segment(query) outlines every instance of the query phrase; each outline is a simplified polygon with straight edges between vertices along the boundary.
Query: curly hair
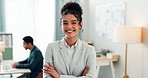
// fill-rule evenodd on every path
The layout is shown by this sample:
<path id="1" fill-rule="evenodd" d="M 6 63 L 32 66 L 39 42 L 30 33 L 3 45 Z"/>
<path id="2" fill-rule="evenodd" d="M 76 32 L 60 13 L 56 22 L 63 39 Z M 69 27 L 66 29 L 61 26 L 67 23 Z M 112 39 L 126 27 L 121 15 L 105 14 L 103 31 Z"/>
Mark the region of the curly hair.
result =
<path id="1" fill-rule="evenodd" d="M 68 14 L 72 14 L 77 18 L 79 22 L 82 22 L 82 14 L 83 14 L 81 6 L 77 3 L 75 2 L 68 2 L 62 7 L 61 11 L 62 19 L 63 17 L 63 16 Z"/>

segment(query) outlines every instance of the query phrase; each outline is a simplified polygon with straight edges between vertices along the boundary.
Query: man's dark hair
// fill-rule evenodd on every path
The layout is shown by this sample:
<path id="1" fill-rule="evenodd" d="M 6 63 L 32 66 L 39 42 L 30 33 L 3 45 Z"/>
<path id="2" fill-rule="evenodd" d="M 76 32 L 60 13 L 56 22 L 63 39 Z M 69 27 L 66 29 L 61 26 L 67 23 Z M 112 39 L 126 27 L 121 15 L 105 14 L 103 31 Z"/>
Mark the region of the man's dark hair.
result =
<path id="1" fill-rule="evenodd" d="M 24 42 L 29 43 L 31 43 L 33 46 L 33 38 L 30 36 L 26 36 L 23 38 Z"/>

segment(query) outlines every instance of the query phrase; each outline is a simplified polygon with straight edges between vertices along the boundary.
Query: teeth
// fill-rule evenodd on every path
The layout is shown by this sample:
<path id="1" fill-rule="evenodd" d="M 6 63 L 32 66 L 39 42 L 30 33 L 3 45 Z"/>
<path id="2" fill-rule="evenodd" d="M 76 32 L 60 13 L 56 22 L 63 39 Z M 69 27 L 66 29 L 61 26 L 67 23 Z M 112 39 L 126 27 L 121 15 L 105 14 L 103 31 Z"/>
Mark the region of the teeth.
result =
<path id="1" fill-rule="evenodd" d="M 72 31 L 66 31 L 69 32 L 74 32 Z"/>

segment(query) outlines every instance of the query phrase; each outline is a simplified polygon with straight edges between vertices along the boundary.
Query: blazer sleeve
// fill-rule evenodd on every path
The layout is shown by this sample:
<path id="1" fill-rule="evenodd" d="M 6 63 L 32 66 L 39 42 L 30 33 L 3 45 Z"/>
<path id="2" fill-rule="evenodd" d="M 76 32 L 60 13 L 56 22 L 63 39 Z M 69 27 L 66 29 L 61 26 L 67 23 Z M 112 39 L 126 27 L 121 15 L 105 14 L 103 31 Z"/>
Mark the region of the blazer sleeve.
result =
<path id="1" fill-rule="evenodd" d="M 90 69 L 87 75 L 86 74 L 86 78 L 96 78 L 96 53 L 95 48 L 91 46 L 91 47 L 87 60 L 87 66 L 90 66 Z"/>
<path id="2" fill-rule="evenodd" d="M 78 77 L 70 75 L 60 75 L 60 78 L 96 78 L 96 54 L 95 49 L 96 48 L 92 47 L 91 48 L 88 55 L 87 60 L 87 65 L 85 65 L 90 67 L 90 68 L 89 72 L 85 75 L 87 76 L 80 76 Z"/>
<path id="3" fill-rule="evenodd" d="M 50 45 L 49 43 L 46 49 L 44 62 L 44 65 L 47 65 L 49 61 L 53 66 L 52 59 L 52 50 Z M 53 78 L 50 74 L 44 73 L 43 76 L 43 78 Z"/>

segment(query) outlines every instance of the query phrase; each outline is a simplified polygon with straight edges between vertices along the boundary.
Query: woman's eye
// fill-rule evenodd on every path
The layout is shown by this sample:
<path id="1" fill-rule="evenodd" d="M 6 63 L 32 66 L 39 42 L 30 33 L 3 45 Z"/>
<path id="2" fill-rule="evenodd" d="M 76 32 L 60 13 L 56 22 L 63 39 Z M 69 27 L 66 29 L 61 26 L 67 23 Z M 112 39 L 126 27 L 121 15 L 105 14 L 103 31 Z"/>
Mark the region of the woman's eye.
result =
<path id="1" fill-rule="evenodd" d="M 72 22 L 72 24 L 76 24 L 76 22 Z"/>
<path id="2" fill-rule="evenodd" d="M 69 23 L 63 23 L 63 25 L 67 25 Z"/>

